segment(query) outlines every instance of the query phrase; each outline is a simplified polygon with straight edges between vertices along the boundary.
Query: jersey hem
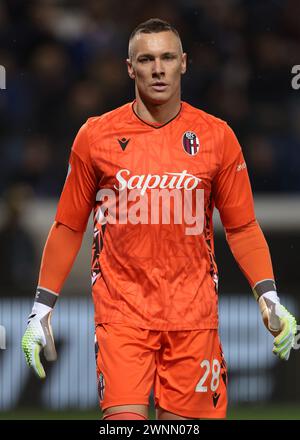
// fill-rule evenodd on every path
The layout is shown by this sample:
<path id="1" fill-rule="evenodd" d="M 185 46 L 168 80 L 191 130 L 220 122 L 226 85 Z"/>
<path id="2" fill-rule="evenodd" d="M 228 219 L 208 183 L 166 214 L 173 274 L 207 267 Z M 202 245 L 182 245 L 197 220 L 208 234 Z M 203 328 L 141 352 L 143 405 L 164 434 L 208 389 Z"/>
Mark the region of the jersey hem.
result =
<path id="1" fill-rule="evenodd" d="M 171 325 L 167 323 L 161 326 L 155 326 L 144 324 L 136 323 L 132 324 L 132 321 L 116 321 L 112 320 L 102 319 L 101 320 L 97 319 L 95 322 L 95 326 L 103 324 L 115 324 L 128 326 L 133 327 L 131 326 L 137 327 L 144 330 L 159 331 L 181 331 L 214 330 L 218 330 L 220 326 L 216 325 L 197 325 L 185 326 Z"/>

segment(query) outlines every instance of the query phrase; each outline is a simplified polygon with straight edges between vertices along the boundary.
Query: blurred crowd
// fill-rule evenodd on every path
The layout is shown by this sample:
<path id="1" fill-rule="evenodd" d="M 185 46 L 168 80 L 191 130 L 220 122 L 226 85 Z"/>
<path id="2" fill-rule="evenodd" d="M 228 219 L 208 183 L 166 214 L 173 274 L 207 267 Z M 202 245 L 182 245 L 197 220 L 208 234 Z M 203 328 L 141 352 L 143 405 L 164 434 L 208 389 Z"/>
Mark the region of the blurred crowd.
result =
<path id="1" fill-rule="evenodd" d="M 0 4 L 0 64 L 6 68 L 6 90 L 0 90 L 0 133 L 1 137 L 0 184 L 0 196 L 15 184 L 25 183 L 37 197 L 58 197 L 65 179 L 69 151 L 76 132 L 87 118 L 113 109 L 134 98 L 134 87 L 127 75 L 125 62 L 129 35 L 135 26 L 148 18 L 157 17 L 170 21 L 179 31 L 189 60 L 188 71 L 183 80 L 183 99 L 204 110 L 226 120 L 235 131 L 242 145 L 249 168 L 254 192 L 300 192 L 300 92 L 291 88 L 292 66 L 300 63 L 300 0 L 174 0 L 170 1 L 144 0 L 87 0 L 83 2 L 78 0 L 3 0 Z"/>

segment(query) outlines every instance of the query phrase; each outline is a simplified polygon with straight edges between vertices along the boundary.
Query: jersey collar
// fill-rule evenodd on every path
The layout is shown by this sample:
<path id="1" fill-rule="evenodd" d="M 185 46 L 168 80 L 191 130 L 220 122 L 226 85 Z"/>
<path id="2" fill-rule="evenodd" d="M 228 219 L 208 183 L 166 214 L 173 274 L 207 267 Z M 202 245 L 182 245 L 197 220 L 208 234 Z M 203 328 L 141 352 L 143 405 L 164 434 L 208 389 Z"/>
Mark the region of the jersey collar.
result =
<path id="1" fill-rule="evenodd" d="M 163 124 L 154 123 L 152 122 L 148 122 L 144 120 L 138 116 L 134 109 L 134 104 L 136 101 L 135 99 L 131 104 L 131 108 L 134 116 L 140 121 L 144 124 L 156 129 L 159 129 L 169 124 L 170 123 L 179 116 L 181 112 L 183 107 L 183 103 L 181 102 L 179 111 L 178 112 L 175 116 L 168 121 Z"/>

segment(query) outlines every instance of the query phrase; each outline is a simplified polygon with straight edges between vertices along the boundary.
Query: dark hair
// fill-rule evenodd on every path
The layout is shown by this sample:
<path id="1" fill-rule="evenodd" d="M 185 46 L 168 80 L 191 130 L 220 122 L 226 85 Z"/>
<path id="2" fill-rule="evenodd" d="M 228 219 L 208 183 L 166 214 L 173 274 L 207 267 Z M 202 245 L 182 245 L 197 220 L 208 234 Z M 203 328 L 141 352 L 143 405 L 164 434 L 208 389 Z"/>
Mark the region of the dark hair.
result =
<path id="1" fill-rule="evenodd" d="M 172 25 L 165 21 L 157 18 L 152 18 L 138 25 L 132 32 L 130 36 L 129 41 L 133 39 L 136 34 L 141 33 L 145 33 L 149 34 L 152 33 L 156 33 L 170 31 L 172 32 L 180 39 L 179 33 L 178 32 Z"/>

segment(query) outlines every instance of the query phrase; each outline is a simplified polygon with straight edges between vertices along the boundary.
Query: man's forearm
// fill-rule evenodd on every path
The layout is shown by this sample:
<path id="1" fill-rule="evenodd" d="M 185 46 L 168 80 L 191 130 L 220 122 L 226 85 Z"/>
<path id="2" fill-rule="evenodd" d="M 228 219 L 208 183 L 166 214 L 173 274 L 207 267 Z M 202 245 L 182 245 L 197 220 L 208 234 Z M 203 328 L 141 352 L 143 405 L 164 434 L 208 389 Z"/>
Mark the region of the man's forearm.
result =
<path id="1" fill-rule="evenodd" d="M 62 224 L 55 222 L 50 230 L 46 244 L 44 248 L 42 259 L 37 291 L 31 313 L 28 318 L 27 328 L 22 339 L 22 346 L 25 356 L 27 364 L 32 367 L 38 376 L 42 379 L 46 377 L 45 371 L 40 359 L 40 352 L 43 348 L 45 356 L 48 361 L 52 361 L 56 360 L 57 356 L 51 324 L 51 315 L 60 291 L 71 269 L 81 245 L 84 232 L 77 232 L 69 228 Z"/>
<path id="2" fill-rule="evenodd" d="M 274 277 L 271 258 L 268 245 L 261 229 L 256 220 L 244 226 L 236 229 L 226 230 L 226 238 L 232 252 L 240 268 L 249 282 L 252 289 L 259 283 L 265 280 L 273 280 Z M 275 290 L 270 288 L 270 284 L 264 283 L 267 290 Z M 260 294 L 264 294 L 263 290 Z M 262 289 L 264 290 L 263 284 Z"/>
<path id="3" fill-rule="evenodd" d="M 75 231 L 64 225 L 55 222 L 50 230 L 44 249 L 41 264 L 39 276 L 38 286 L 58 294 L 62 287 L 73 265 L 82 243 L 84 232 Z"/>
<path id="4" fill-rule="evenodd" d="M 259 305 L 263 321 L 267 329 L 271 332 L 274 337 L 273 353 L 277 355 L 281 359 L 288 360 L 292 349 L 297 328 L 297 324 L 293 315 L 280 303 L 280 299 L 277 295 L 269 249 L 263 234 L 257 222 L 253 221 L 247 225 L 233 230 L 226 230 L 226 237 L 232 252 L 238 264 L 248 280 Z"/>

